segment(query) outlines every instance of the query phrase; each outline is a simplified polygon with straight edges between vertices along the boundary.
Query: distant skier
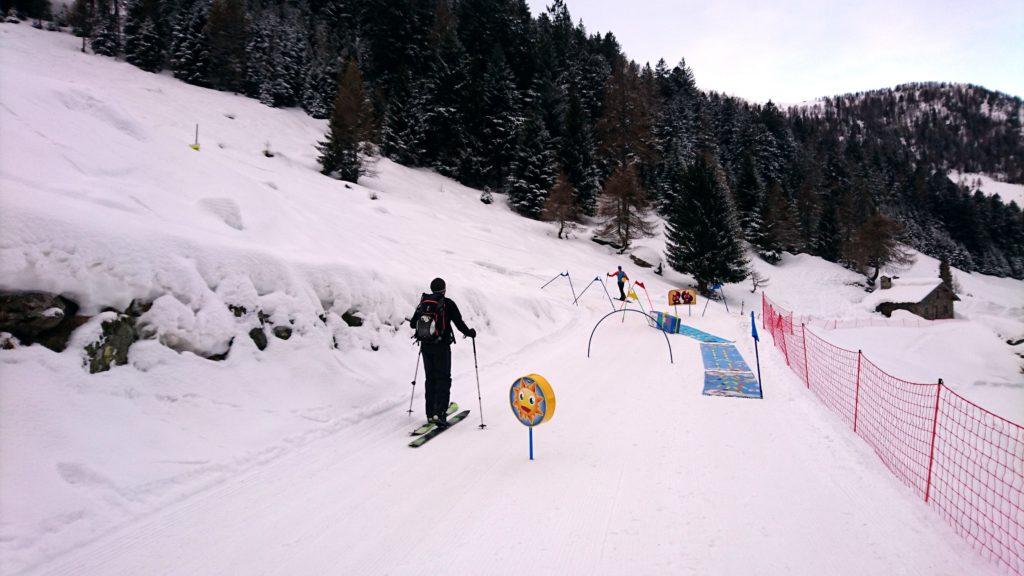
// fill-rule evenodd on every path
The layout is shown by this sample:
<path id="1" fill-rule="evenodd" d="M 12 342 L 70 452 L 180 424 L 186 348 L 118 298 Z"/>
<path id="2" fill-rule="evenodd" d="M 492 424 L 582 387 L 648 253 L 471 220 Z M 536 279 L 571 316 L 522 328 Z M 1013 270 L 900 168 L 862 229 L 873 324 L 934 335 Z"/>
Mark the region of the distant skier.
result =
<path id="1" fill-rule="evenodd" d="M 414 313 L 410 323 L 415 333 L 414 337 L 420 343 L 425 375 L 425 405 L 428 421 L 434 422 L 440 427 L 448 426 L 446 413 L 450 400 L 451 374 L 451 344 L 455 342 L 455 336 L 451 326 L 455 325 L 461 333 L 470 338 L 475 338 L 477 332 L 465 325 L 458 307 L 452 300 L 445 297 L 446 285 L 444 279 L 436 278 L 430 284 L 431 294 L 422 293 L 421 300 Z"/>
<path id="2" fill-rule="evenodd" d="M 617 270 L 607 274 L 608 277 L 616 277 L 618 288 L 620 292 L 620 301 L 626 301 L 626 295 L 624 289 L 625 284 L 630 280 L 620 265 Z"/>

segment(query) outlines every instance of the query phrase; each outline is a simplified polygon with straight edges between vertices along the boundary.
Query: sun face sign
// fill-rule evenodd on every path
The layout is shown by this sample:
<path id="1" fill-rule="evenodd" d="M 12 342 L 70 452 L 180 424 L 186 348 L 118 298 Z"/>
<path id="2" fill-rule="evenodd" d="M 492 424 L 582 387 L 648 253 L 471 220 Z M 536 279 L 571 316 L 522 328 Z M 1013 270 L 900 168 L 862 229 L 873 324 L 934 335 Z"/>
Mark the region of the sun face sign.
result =
<path id="1" fill-rule="evenodd" d="M 535 426 L 552 419 L 555 409 L 555 396 L 552 388 L 545 378 L 537 374 L 531 374 L 516 380 L 510 388 L 510 403 L 513 413 L 520 422 L 527 426 Z"/>

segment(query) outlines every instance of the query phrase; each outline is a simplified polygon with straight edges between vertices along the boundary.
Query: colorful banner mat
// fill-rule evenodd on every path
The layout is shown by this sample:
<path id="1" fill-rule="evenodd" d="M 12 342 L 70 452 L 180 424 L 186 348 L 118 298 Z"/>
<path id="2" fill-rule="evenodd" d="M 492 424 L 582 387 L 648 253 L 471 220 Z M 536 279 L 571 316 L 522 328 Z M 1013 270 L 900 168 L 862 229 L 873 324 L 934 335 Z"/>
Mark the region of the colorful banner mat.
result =
<path id="1" fill-rule="evenodd" d="M 734 345 L 727 343 L 705 343 L 701 343 L 701 352 L 705 370 L 704 395 L 752 398 L 762 398 L 762 392 L 758 381 Z"/>
<path id="2" fill-rule="evenodd" d="M 701 342 L 718 343 L 728 343 L 729 341 L 681 323 L 678 317 L 663 312 L 655 311 L 653 312 L 656 322 L 656 327 L 659 329 L 669 333 L 677 333 L 692 338 Z"/>

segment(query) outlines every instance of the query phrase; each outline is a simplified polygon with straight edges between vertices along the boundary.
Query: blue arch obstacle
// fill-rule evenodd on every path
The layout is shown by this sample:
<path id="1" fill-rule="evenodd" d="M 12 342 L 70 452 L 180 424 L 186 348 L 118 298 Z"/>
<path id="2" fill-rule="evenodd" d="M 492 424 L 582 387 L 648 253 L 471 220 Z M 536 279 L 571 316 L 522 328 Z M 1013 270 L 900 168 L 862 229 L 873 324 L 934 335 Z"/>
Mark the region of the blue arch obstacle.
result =
<path id="1" fill-rule="evenodd" d="M 624 314 L 628 312 L 638 313 L 643 315 L 653 322 L 656 320 L 647 313 L 633 309 L 625 308 L 621 310 L 615 310 L 602 317 L 595 325 L 588 341 L 587 357 L 590 358 L 592 340 L 595 333 L 600 324 L 609 317 L 616 314 Z M 664 337 L 669 350 L 670 362 L 674 364 L 674 360 L 671 347 L 671 344 L 666 333 L 662 331 Z"/>

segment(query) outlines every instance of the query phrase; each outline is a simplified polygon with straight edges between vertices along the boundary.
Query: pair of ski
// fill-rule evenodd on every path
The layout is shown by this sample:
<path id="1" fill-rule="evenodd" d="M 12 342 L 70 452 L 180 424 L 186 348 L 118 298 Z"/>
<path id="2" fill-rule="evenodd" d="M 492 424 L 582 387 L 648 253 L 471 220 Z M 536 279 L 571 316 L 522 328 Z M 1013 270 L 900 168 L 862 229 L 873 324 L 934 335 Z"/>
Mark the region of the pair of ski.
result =
<path id="1" fill-rule="evenodd" d="M 411 435 L 417 437 L 408 446 L 415 448 L 421 446 L 431 439 L 465 418 L 469 415 L 470 411 L 466 410 L 459 412 L 457 403 L 451 402 L 446 412 L 447 422 L 447 427 L 438 427 L 436 423 L 428 422 L 412 432 Z"/>

